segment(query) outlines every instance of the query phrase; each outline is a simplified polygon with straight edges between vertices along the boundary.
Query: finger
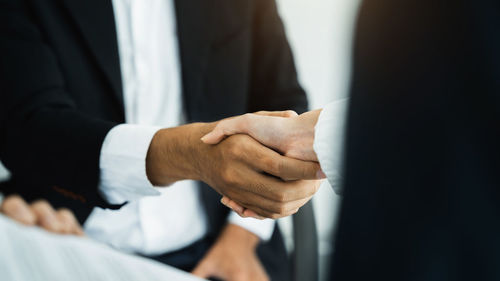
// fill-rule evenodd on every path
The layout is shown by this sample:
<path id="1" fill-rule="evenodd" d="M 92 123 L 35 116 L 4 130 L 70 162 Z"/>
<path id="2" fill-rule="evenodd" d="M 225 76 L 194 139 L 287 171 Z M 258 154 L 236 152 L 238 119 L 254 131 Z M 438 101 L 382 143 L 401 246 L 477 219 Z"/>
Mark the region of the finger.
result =
<path id="1" fill-rule="evenodd" d="M 263 219 L 267 218 L 274 219 L 278 219 L 290 216 L 298 212 L 301 207 L 311 200 L 312 196 L 307 198 L 288 203 L 285 205 L 280 205 L 278 211 L 274 211 L 276 210 L 271 211 L 264 209 L 259 206 L 245 205 L 246 209 L 244 212 L 244 216 L 249 217 L 253 217 L 259 219 Z"/>
<path id="2" fill-rule="evenodd" d="M 227 196 L 231 197 L 239 206 L 243 207 L 242 210 L 238 210 L 237 212 L 240 216 L 245 217 L 243 213 L 245 208 L 248 208 L 248 206 L 259 206 L 262 210 L 266 212 L 266 214 L 271 213 L 275 213 L 279 211 L 278 202 L 269 199 L 261 196 L 255 193 L 241 189 L 242 190 L 233 190 L 227 191 Z"/>
<path id="3" fill-rule="evenodd" d="M 245 114 L 237 117 L 221 120 L 212 131 L 201 138 L 202 141 L 207 144 L 216 144 L 223 140 L 225 137 L 237 134 L 246 134 L 251 135 L 262 141 L 266 137 L 259 134 L 255 135 L 255 131 L 248 129 L 251 127 L 261 127 L 267 125 L 273 127 L 270 122 L 270 119 L 260 117 L 258 116 L 279 117 L 289 118 L 298 116 L 297 112 L 290 110 L 285 111 L 277 111 L 273 112 L 267 111 L 261 111 L 254 114 Z M 273 118 L 278 119 L 280 118 Z"/>
<path id="4" fill-rule="evenodd" d="M 242 207 L 254 211 L 258 216 L 268 218 L 277 218 L 293 214 L 295 210 L 299 208 L 307 202 L 313 196 L 317 189 L 314 185 L 314 191 L 298 197 L 298 199 L 285 201 L 273 200 L 262 196 L 257 193 L 241 189 L 239 190 L 228 190 L 226 195 Z M 287 195 L 288 189 L 284 188 L 282 192 L 285 195 L 279 195 L 281 199 L 295 198 L 297 194 Z M 299 187 L 300 189 L 294 193 L 303 192 L 305 185 L 298 183 L 293 183 Z M 243 216 L 247 216 L 246 215 L 243 211 Z M 289 188 L 293 189 L 294 187 Z"/>
<path id="5" fill-rule="evenodd" d="M 326 177 L 321 168 L 320 164 L 316 162 L 299 160 L 283 156 L 280 156 L 277 164 L 271 166 L 276 169 L 276 173 L 284 180 L 318 180 L 323 179 Z"/>
<path id="6" fill-rule="evenodd" d="M 256 206 L 264 206 L 265 209 L 273 211 L 277 205 L 302 199 L 312 196 L 316 193 L 322 181 L 314 180 L 284 181 L 274 177 L 250 170 L 236 170 L 234 177 L 243 179 L 247 179 L 245 184 L 236 186 L 235 188 L 229 188 L 225 190 L 223 195 L 231 199 L 247 209 L 248 207 L 242 202 Z"/>
<path id="7" fill-rule="evenodd" d="M 294 117 L 298 116 L 298 115 L 295 111 L 291 110 L 288 110 L 284 111 L 260 111 L 253 114 L 267 116 L 283 117 L 287 118 Z"/>
<path id="8" fill-rule="evenodd" d="M 234 201 L 226 197 L 222 198 L 224 199 L 225 205 L 232 209 L 235 212 L 241 217 L 245 218 L 249 217 L 261 220 L 265 219 L 265 218 L 260 216 L 253 211 L 245 208 L 240 205 Z"/>
<path id="9" fill-rule="evenodd" d="M 249 113 L 244 115 L 233 118 L 220 121 L 212 131 L 201 138 L 202 142 L 209 144 L 216 144 L 223 140 L 226 137 L 235 134 L 242 133 L 246 133 L 247 124 L 249 121 Z"/>
<path id="10" fill-rule="evenodd" d="M 31 209 L 35 214 L 37 218 L 37 224 L 41 227 L 51 232 L 61 233 L 62 229 L 62 225 L 59 221 L 56 212 L 48 202 L 44 200 L 39 200 L 31 204 Z"/>
<path id="11" fill-rule="evenodd" d="M 26 225 L 34 225 L 36 222 L 36 216 L 31 210 L 28 205 L 20 196 L 16 195 L 12 195 L 7 197 L 3 202 L 0 208 L 0 211 L 12 219 Z"/>
<path id="12" fill-rule="evenodd" d="M 227 207 L 231 209 L 235 212 L 239 214 L 240 216 L 243 214 L 244 210 L 244 208 L 236 203 L 236 202 L 232 200 L 227 197 L 224 196 L 221 200 L 221 203 L 225 205 Z"/>
<path id="13" fill-rule="evenodd" d="M 81 236 L 85 235 L 82 229 L 74 215 L 71 211 L 65 208 L 64 208 L 57 210 L 57 214 L 59 221 L 62 225 L 62 229 L 63 233 L 76 235 Z"/>
<path id="14" fill-rule="evenodd" d="M 254 156 L 252 160 L 249 164 L 261 171 L 275 176 L 287 181 L 300 179 L 303 180 L 308 180 L 323 179 L 324 175 L 318 162 L 304 161 L 284 156 L 269 148 L 261 145 L 253 143 L 252 148 Z"/>
<path id="15" fill-rule="evenodd" d="M 243 213 L 243 217 L 249 217 L 254 218 L 259 220 L 263 220 L 267 218 L 258 215 L 258 214 L 253 211 L 249 209 L 245 209 Z"/>
<path id="16" fill-rule="evenodd" d="M 292 212 L 284 212 L 282 213 L 274 212 L 255 206 L 249 206 L 249 208 L 245 209 L 244 216 L 245 218 L 249 217 L 258 218 L 261 220 L 266 219 L 272 219 L 274 220 L 289 216 L 293 214 Z"/>

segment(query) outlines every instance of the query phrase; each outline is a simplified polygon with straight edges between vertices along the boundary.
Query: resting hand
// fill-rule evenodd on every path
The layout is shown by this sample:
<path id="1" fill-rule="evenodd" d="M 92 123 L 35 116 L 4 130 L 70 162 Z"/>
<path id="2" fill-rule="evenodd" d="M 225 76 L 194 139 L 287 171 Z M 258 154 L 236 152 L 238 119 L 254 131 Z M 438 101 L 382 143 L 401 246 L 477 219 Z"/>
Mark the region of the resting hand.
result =
<path id="1" fill-rule="evenodd" d="M 261 112 L 254 114 L 247 114 L 237 117 L 223 120 L 219 122 L 213 131 L 203 137 L 202 141 L 208 144 L 216 144 L 223 140 L 225 137 L 236 134 L 245 134 L 249 135 L 261 143 L 281 153 L 286 156 L 308 161 L 318 161 L 315 153 L 313 149 L 314 137 L 314 128 L 317 122 L 321 110 L 314 110 L 298 116 L 287 111 L 280 115 L 279 113 L 271 114 L 265 112 Z"/>
<path id="2" fill-rule="evenodd" d="M 38 200 L 28 205 L 20 196 L 13 195 L 5 198 L 0 207 L 0 212 L 12 219 L 20 223 L 31 226 L 38 226 L 50 232 L 61 234 L 67 234 L 83 236 L 84 232 L 71 211 L 67 209 L 62 209 L 54 210 L 52 206 L 45 200 Z"/>
<path id="3" fill-rule="evenodd" d="M 255 251 L 260 238 L 240 227 L 231 224 L 226 227 L 217 241 L 208 252 L 205 257 L 201 260 L 192 273 L 197 276 L 203 278 L 216 278 L 227 281 L 266 281 L 270 280 Z"/>

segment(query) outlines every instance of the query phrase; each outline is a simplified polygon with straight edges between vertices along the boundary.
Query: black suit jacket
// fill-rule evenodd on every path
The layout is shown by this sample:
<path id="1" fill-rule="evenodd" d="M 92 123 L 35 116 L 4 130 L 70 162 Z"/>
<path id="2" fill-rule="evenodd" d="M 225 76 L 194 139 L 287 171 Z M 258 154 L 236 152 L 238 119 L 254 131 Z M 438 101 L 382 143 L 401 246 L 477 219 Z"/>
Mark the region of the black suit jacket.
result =
<path id="1" fill-rule="evenodd" d="M 332 280 L 500 280 L 500 105 L 500 2 L 496 0 L 458 1 L 428 0 L 405 1 L 395 0 L 366 0 L 362 8 L 357 28 L 351 102 L 347 134 L 345 193 L 336 241 Z"/>
<path id="2" fill-rule="evenodd" d="M 82 223 L 94 206 L 119 208 L 105 203 L 98 193 L 100 151 L 103 140 L 110 129 L 124 121 L 122 86 L 114 18 L 111 0 L 0 0 L 0 158 L 12 173 L 12 179 L 1 187 L 3 191 L 20 193 L 28 199 L 47 198 L 55 205 L 71 207 Z M 189 122 L 217 120 L 226 117 L 261 110 L 276 110 L 293 109 L 303 112 L 307 107 L 306 96 L 297 81 L 295 66 L 275 2 L 270 0 L 175 0 L 181 59 L 184 103 Z M 208 187 L 203 187 L 203 196 L 210 221 L 210 233 L 214 238 L 224 224 L 228 211 L 219 202 L 219 196 Z M 270 243 L 267 254 L 280 256 L 274 263 L 278 264 L 285 254 L 279 235 L 275 235 L 277 243 Z"/>

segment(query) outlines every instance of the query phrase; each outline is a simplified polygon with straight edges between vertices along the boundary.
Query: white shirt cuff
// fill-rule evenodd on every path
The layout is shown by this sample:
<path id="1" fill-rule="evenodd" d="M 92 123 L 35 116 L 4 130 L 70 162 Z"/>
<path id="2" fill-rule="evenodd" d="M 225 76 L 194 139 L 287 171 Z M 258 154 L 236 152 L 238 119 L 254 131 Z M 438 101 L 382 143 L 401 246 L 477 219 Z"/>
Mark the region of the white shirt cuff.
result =
<path id="1" fill-rule="evenodd" d="M 326 175 L 331 186 L 337 194 L 341 194 L 342 190 L 342 168 L 344 139 L 347 108 L 349 98 L 344 98 L 330 103 L 323 108 L 315 128 L 314 151 L 316 152 L 320 165 Z"/>
<path id="2" fill-rule="evenodd" d="M 122 204 L 128 201 L 132 201 L 137 200 L 145 196 L 157 196 L 161 194 L 149 181 L 146 174 L 146 158 L 149 147 L 153 137 L 160 128 L 151 126 L 144 126 L 128 124 L 123 124 L 115 127 L 108 133 L 103 143 L 100 156 L 100 177 L 99 190 L 104 199 L 111 204 Z"/>
<path id="3" fill-rule="evenodd" d="M 275 223 L 277 223 L 273 220 L 269 219 L 260 220 L 252 218 L 243 218 L 234 212 L 231 212 L 228 218 L 228 222 L 232 224 L 237 225 L 249 231 L 258 236 L 261 240 L 265 242 L 271 239 L 272 235 L 274 231 Z"/>

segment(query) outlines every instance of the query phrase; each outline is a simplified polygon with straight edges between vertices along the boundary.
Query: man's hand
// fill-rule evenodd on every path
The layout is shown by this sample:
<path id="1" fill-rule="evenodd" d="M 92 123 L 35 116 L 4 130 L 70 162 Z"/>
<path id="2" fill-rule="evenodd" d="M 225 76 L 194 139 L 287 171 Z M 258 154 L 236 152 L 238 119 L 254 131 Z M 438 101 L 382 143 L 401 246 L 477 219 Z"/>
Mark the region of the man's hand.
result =
<path id="1" fill-rule="evenodd" d="M 291 215 L 297 212 L 299 208 L 309 201 L 318 189 L 320 184 L 317 179 L 324 178 L 317 162 L 303 161 L 283 156 L 246 135 L 237 135 L 227 138 L 218 145 L 207 145 L 200 140 L 202 136 L 213 130 L 215 123 L 196 123 L 174 128 L 161 130 L 154 137 L 149 149 L 146 161 L 147 175 L 152 183 L 159 186 L 164 186 L 183 179 L 201 180 L 208 184 L 222 195 L 230 198 L 242 206 L 255 212 L 260 216 L 274 219 Z"/>
<path id="2" fill-rule="evenodd" d="M 38 200 L 28 205 L 20 196 L 12 195 L 4 199 L 0 207 L 0 212 L 20 223 L 31 226 L 38 226 L 53 233 L 83 236 L 84 232 L 71 211 L 67 209 L 62 209 L 54 210 L 52 206 L 45 200 Z"/>
<path id="3" fill-rule="evenodd" d="M 231 224 L 226 227 L 217 241 L 208 252 L 205 257 L 201 260 L 192 273 L 197 276 L 203 278 L 216 278 L 227 281 L 266 281 L 270 280 L 256 254 L 255 249 L 259 242 L 259 238 L 253 234 L 237 226 Z"/>
<path id="4" fill-rule="evenodd" d="M 265 112 L 260 112 L 253 114 L 247 114 L 234 118 L 223 120 L 219 122 L 213 131 L 203 137 L 202 141 L 209 144 L 216 144 L 223 140 L 225 137 L 236 134 L 246 134 L 251 136 L 263 144 L 278 151 L 287 156 L 302 160 L 317 161 L 317 157 L 313 149 L 314 137 L 314 128 L 317 122 L 321 110 L 315 110 L 303 114 L 299 116 L 295 116 L 287 111 L 289 116 L 283 116 L 278 113 L 272 114 Z"/>

